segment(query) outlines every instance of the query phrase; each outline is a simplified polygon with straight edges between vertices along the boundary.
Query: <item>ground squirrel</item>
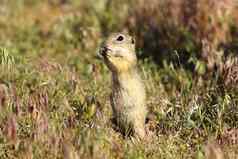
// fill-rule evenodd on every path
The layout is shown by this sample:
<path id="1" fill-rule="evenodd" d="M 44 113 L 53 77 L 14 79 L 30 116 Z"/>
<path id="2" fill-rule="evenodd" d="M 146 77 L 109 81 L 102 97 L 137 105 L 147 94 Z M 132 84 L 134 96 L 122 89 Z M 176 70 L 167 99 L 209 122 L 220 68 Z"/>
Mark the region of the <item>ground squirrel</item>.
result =
<path id="1" fill-rule="evenodd" d="M 145 90 L 143 83 L 138 73 L 137 68 L 137 58 L 135 52 L 135 41 L 132 37 L 127 34 L 121 33 L 114 33 L 109 36 L 101 46 L 99 53 L 104 62 L 112 73 L 112 87 L 111 104 L 113 112 L 113 116 L 115 120 L 121 131 L 127 135 L 131 134 L 131 131 L 137 137 L 141 138 L 145 138 L 145 121 L 147 110 L 145 104 L 146 97 Z"/>

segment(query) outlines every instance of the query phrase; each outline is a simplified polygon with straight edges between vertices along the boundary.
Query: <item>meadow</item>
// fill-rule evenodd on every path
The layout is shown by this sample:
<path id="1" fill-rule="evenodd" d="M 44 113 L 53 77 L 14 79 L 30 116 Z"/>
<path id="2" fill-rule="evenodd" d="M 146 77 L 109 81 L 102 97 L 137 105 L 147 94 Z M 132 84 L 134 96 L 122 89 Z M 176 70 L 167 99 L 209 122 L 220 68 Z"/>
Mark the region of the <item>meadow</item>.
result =
<path id="1" fill-rule="evenodd" d="M 238 11 L 238 6 L 234 0 L 194 0 L 190 1 L 182 0 L 97 0 L 41 0 L 0 0 L 0 147 L 0 159 L 26 159 L 55 158 L 76 159 L 83 158 L 87 159 L 116 158 L 140 159 L 144 158 L 173 159 L 216 159 L 214 155 L 226 159 L 238 159 Z M 113 129 L 111 118 L 112 111 L 109 100 L 111 83 L 109 70 L 97 56 L 99 45 L 111 32 L 127 31 L 136 38 L 138 66 L 147 90 L 147 105 L 150 116 L 147 126 L 154 135 L 153 140 L 148 143 L 135 143 L 130 138 L 126 138 Z"/>

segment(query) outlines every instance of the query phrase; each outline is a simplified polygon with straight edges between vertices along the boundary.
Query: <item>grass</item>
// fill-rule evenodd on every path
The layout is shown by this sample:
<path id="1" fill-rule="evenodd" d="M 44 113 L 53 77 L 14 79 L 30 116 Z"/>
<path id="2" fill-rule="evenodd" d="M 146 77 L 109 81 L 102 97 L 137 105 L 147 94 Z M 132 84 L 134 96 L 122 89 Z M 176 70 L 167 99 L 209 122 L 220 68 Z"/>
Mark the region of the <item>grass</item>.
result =
<path id="1" fill-rule="evenodd" d="M 69 1 L 61 2 L 52 0 L 40 2 L 31 0 L 20 0 L 16 1 L 4 1 L 0 8 L 0 139 L 0 158 L 89 158 L 163 158 L 167 159 L 174 158 L 192 158 L 201 159 L 206 158 L 205 152 L 211 150 L 205 146 L 213 141 L 218 143 L 227 158 L 234 158 L 238 155 L 237 144 L 231 143 L 230 130 L 235 131 L 238 126 L 238 92 L 235 86 L 227 87 L 223 82 L 219 70 L 206 74 L 204 70 L 205 65 L 194 57 L 195 71 L 187 69 L 176 52 L 172 53 L 177 59 L 177 64 L 165 59 L 162 65 L 158 65 L 149 58 L 139 59 L 139 67 L 146 86 L 147 94 L 147 106 L 153 117 L 149 123 L 150 128 L 156 136 L 150 143 L 134 143 L 131 139 L 126 139 L 112 128 L 111 117 L 111 109 L 109 101 L 110 89 L 110 72 L 96 56 L 97 47 L 106 34 L 115 31 L 122 26 L 116 26 L 118 21 L 122 20 L 126 13 L 117 14 L 113 8 L 106 9 L 98 2 Z"/>

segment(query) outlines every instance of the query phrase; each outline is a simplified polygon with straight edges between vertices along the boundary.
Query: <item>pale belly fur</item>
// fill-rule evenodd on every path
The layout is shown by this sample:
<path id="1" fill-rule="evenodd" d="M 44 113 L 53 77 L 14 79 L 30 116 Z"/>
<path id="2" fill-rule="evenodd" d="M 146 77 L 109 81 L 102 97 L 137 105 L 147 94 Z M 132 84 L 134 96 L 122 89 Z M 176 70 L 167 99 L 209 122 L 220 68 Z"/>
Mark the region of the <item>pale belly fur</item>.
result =
<path id="1" fill-rule="evenodd" d="M 124 76 L 118 77 L 113 79 L 113 87 L 111 101 L 114 116 L 116 120 L 120 127 L 126 131 L 132 130 L 138 135 L 143 137 L 145 134 L 145 120 L 147 112 L 145 102 L 146 99 L 145 90 L 143 83 L 138 75 L 136 74 L 137 75 L 129 76 Z"/>

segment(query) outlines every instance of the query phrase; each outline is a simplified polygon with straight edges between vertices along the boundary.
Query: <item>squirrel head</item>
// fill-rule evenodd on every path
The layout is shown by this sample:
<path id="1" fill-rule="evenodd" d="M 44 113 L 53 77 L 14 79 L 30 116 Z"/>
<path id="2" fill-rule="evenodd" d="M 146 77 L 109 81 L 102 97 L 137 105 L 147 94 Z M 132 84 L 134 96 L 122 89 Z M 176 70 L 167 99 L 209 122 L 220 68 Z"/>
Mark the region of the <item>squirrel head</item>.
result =
<path id="1" fill-rule="evenodd" d="M 137 58 L 135 52 L 135 42 L 134 38 L 127 34 L 123 33 L 113 33 L 103 42 L 99 51 L 99 55 L 104 61 L 108 68 L 114 73 L 123 73 L 132 69 L 135 67 L 137 62 Z"/>

